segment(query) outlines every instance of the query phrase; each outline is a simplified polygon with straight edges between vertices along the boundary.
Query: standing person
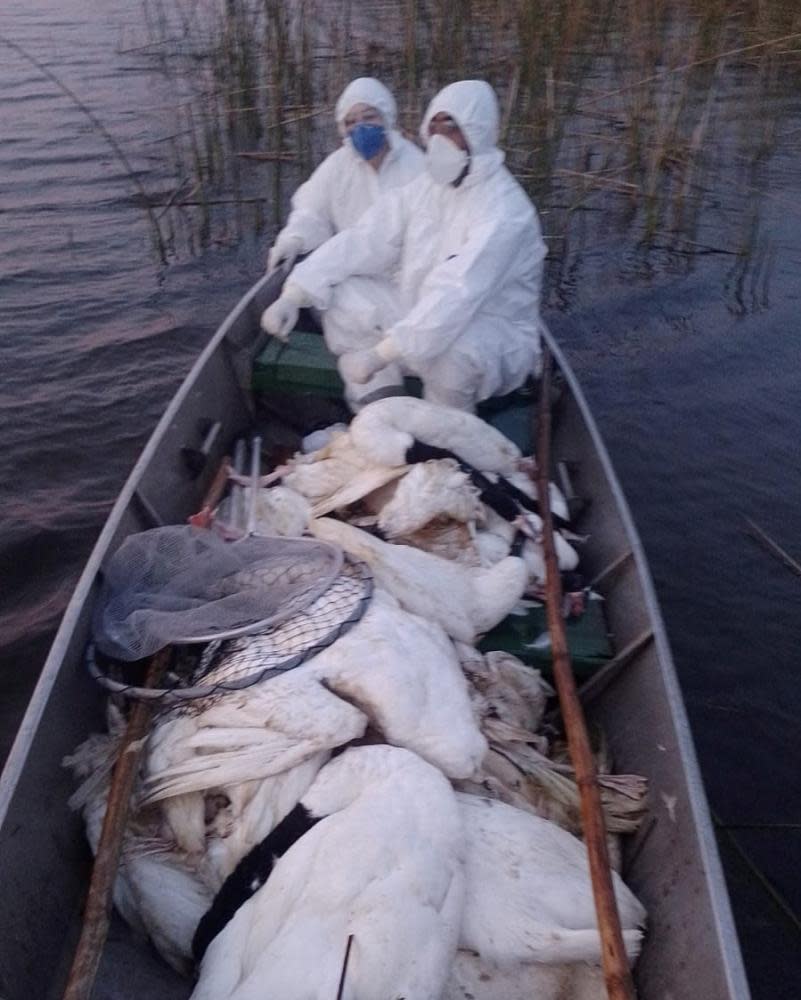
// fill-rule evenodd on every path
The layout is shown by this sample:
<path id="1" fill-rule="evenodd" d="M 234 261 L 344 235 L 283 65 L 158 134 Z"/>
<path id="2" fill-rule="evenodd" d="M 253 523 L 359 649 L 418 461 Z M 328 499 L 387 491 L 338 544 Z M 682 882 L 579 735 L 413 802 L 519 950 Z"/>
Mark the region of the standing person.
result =
<path id="1" fill-rule="evenodd" d="M 354 410 L 380 396 L 401 392 L 403 372 L 415 373 L 422 379 L 425 399 L 467 410 L 490 396 L 508 393 L 540 370 L 539 304 L 545 248 L 536 211 L 525 193 L 503 164 L 504 155 L 497 147 L 500 114 L 494 90 L 484 81 L 460 81 L 445 88 L 430 103 L 420 128 L 426 147 L 426 172 L 411 183 L 382 197 L 356 224 L 330 240 L 296 268 L 283 294 L 261 317 L 264 330 L 285 338 L 295 324 L 299 306 L 312 304 L 321 310 L 327 346 L 337 356 L 348 399 Z"/>
<path id="2" fill-rule="evenodd" d="M 272 271 L 282 262 L 291 267 L 298 255 L 310 253 L 337 233 L 355 223 L 383 192 L 404 185 L 422 172 L 424 165 L 422 151 L 396 130 L 397 109 L 393 94 L 379 81 L 368 76 L 352 80 L 338 99 L 335 110 L 336 124 L 343 141 L 341 147 L 327 157 L 293 196 L 291 213 L 286 224 L 277 237 L 268 257 L 268 270 Z"/>

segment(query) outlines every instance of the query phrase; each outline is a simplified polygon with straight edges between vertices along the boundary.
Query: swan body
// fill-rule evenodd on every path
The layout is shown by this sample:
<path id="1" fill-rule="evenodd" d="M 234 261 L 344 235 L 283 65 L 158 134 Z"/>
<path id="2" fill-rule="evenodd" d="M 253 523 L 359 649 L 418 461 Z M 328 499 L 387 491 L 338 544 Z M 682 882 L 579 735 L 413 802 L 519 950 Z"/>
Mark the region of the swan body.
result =
<path id="1" fill-rule="evenodd" d="M 313 516 L 321 516 L 332 511 L 349 506 L 389 484 L 405 473 L 406 465 L 390 466 L 373 462 L 371 458 L 361 453 L 353 444 L 349 433 L 346 429 L 332 435 L 327 445 L 317 451 L 306 454 L 296 454 L 285 469 L 282 478 L 283 485 L 307 499 L 312 506 Z"/>
<path id="2" fill-rule="evenodd" d="M 203 856 L 195 856 L 182 851 L 169 839 L 165 839 L 162 821 L 157 810 L 135 811 L 127 824 L 120 861 L 113 887 L 113 901 L 117 910 L 131 927 L 150 938 L 164 959 L 179 972 L 186 975 L 190 972 L 191 944 L 196 926 L 210 905 L 221 882 Z M 119 752 L 123 724 L 121 718 L 110 721 L 110 732 L 91 736 L 62 762 L 82 782 L 70 800 L 70 806 L 82 813 L 91 850 L 96 854 L 107 805 L 111 774 Z"/>
<path id="3" fill-rule="evenodd" d="M 350 439 L 355 448 L 374 463 L 391 466 L 406 464 L 406 453 L 416 440 L 432 446 L 449 449 L 470 465 L 483 472 L 512 473 L 522 457 L 519 448 L 496 429 L 475 415 L 411 397 L 391 397 L 368 404 L 352 420 L 349 431 Z"/>
<path id="4" fill-rule="evenodd" d="M 455 639 L 469 643 L 501 621 L 521 597 L 527 584 L 528 574 L 522 558 L 508 556 L 490 568 L 463 566 L 409 546 L 386 543 L 353 526 L 327 517 L 311 521 L 310 530 L 316 537 L 342 546 L 347 552 L 369 564 L 378 583 L 393 594 L 405 609 L 438 623 Z"/>
<path id="5" fill-rule="evenodd" d="M 531 498 L 537 501 L 538 495 L 536 483 L 529 474 L 518 467 L 505 476 L 511 484 Z M 549 482 L 549 503 L 552 514 L 565 520 L 570 521 L 570 512 L 564 495 L 555 482 Z"/>
<path id="6" fill-rule="evenodd" d="M 485 961 L 503 967 L 522 962 L 558 963 L 573 962 L 601 962 L 601 948 L 585 846 L 579 840 L 553 823 L 495 800 L 457 793 L 466 837 L 465 870 L 467 890 L 459 947 L 473 951 Z M 638 953 L 646 911 L 616 873 L 612 878 L 627 953 L 632 960 Z"/>
<path id="7" fill-rule="evenodd" d="M 299 679 L 289 673 L 264 684 L 225 694 L 197 712 L 172 715 L 161 720 L 152 732 L 147 751 L 144 787 L 145 805 L 164 800 L 162 808 L 173 835 L 181 848 L 194 853 L 205 850 L 205 793 L 214 790 L 242 803 L 244 793 L 235 791 L 238 785 L 260 779 L 271 779 L 272 785 L 261 791 L 261 797 L 281 798 L 284 807 L 272 809 L 271 824 L 280 821 L 282 808 L 293 808 L 329 752 L 335 747 L 363 735 L 368 722 L 366 714 L 332 694 L 313 678 Z M 296 771 L 309 760 L 311 764 Z M 267 832 L 259 825 L 261 836 Z"/>
<path id="8" fill-rule="evenodd" d="M 262 488 L 258 490 L 254 531 L 258 535 L 293 537 L 300 537 L 304 532 L 311 517 L 311 507 L 307 499 L 299 493 L 286 486 L 281 485 L 270 488 Z M 248 486 L 246 490 L 246 506 L 250 503 Z"/>
<path id="9" fill-rule="evenodd" d="M 155 729 L 148 752 L 146 789 L 148 802 L 166 799 L 164 806 L 178 841 L 195 850 L 202 832 L 203 792 L 222 788 L 230 798 L 238 783 L 268 778 L 281 782 L 280 774 L 363 735 L 369 720 L 388 742 L 411 749 L 452 778 L 466 778 L 476 771 L 487 750 L 486 743 L 475 722 L 465 681 L 455 650 L 440 627 L 403 610 L 390 594 L 376 590 L 366 614 L 351 630 L 300 667 L 261 684 L 220 696 L 196 713 L 165 718 Z M 307 775 L 299 772 L 293 784 L 299 800 Z"/>
<path id="10" fill-rule="evenodd" d="M 384 505 L 379 514 L 378 526 L 387 538 L 394 538 L 410 534 L 424 527 L 434 519 L 441 518 L 467 523 L 483 520 L 483 506 L 478 497 L 478 492 L 466 473 L 461 470 L 453 460 L 437 460 L 414 465 L 399 482 L 392 498 Z"/>
<path id="11" fill-rule="evenodd" d="M 342 993 L 343 1000 L 403 998 L 407 1000 L 436 1000 L 442 993 L 456 949 L 464 897 L 461 818 L 452 789 L 441 773 L 407 751 L 383 746 L 353 748 L 325 766 L 301 803 L 313 818 L 323 817 L 276 862 L 268 880 L 238 911 L 207 948 L 192 1000 L 256 1000 L 267 996 L 287 1000 L 329 1000 L 337 994 L 347 943 L 353 937 Z"/>
<path id="12" fill-rule="evenodd" d="M 518 528 L 514 522 L 509 522 L 490 509 L 486 507 L 483 527 L 476 532 L 475 542 L 483 565 L 493 565 L 509 553 Z M 542 522 L 541 518 L 532 512 L 526 512 L 524 516 L 528 532 L 536 538 L 527 537 L 522 548 L 521 557 L 526 565 L 530 582 L 544 582 L 546 575 L 545 561 L 542 544 L 537 539 L 541 536 Z M 553 534 L 558 566 L 563 571 L 570 571 L 577 567 L 579 560 L 578 553 L 557 530 Z"/>
<path id="13" fill-rule="evenodd" d="M 462 667 L 480 704 L 481 714 L 485 719 L 524 731 L 526 742 L 534 742 L 545 711 L 548 698 L 554 694 L 553 688 L 544 681 L 539 670 L 526 665 L 514 656 L 504 651 L 491 651 L 483 655 L 477 650 L 464 644 L 457 644 L 457 650 Z"/>

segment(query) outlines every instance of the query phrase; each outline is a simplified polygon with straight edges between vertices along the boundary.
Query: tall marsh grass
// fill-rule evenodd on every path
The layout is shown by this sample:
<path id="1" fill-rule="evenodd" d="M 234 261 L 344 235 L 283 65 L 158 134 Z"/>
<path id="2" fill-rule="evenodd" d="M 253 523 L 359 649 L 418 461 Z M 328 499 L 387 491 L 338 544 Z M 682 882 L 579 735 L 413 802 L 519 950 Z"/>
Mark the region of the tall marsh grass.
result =
<path id="1" fill-rule="evenodd" d="M 178 194 L 163 210 L 167 216 L 192 212 L 199 246 L 223 233 L 233 239 L 250 225 L 275 230 L 285 213 L 292 190 L 338 141 L 332 121 L 333 104 L 341 88 L 355 75 L 378 75 L 396 92 L 402 125 L 413 136 L 428 99 L 444 84 L 458 78 L 481 77 L 495 85 L 501 103 L 507 163 L 539 206 L 554 261 L 586 242 L 586 212 L 601 212 L 627 229 L 632 244 L 665 246 L 688 257 L 708 246 L 698 224 L 714 195 L 707 180 L 726 156 L 750 182 L 777 140 L 776 119 L 752 114 L 754 104 L 798 81 L 801 46 L 801 9 L 778 0 L 747 0 L 735 8 L 721 0 L 422 0 L 143 0 L 142 29 L 154 58 L 176 84 L 175 128 L 169 144 Z M 747 232 L 741 245 L 718 247 L 723 252 L 748 252 Z"/>

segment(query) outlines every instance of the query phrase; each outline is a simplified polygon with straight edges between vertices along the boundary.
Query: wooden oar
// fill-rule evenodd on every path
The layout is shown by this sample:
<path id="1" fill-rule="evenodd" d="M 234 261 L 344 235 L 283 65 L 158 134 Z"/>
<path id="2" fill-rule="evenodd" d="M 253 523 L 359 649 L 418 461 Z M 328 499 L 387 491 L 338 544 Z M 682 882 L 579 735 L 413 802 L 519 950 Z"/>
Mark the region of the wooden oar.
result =
<path id="1" fill-rule="evenodd" d="M 112 891 L 117 872 L 133 789 L 143 745 L 153 708 L 151 702 L 137 701 L 132 709 L 111 779 L 107 805 L 89 886 L 80 937 L 63 996 L 64 1000 L 89 1000 L 92 991 L 109 926 L 112 901 Z M 152 656 L 145 681 L 145 687 L 157 687 L 169 661 L 169 647 Z"/>
<path id="2" fill-rule="evenodd" d="M 612 1000 L 634 1000 L 635 993 L 624 945 L 613 887 L 599 787 L 586 724 L 573 675 L 562 611 L 562 589 L 555 547 L 549 492 L 551 418 L 550 411 L 550 352 L 545 347 L 538 414 L 537 445 L 537 487 L 542 525 L 543 546 L 546 569 L 546 603 L 553 662 L 553 672 L 568 742 L 568 748 L 580 795 L 580 808 L 583 832 L 588 854 L 592 887 L 602 946 L 602 963 L 608 997 Z"/>

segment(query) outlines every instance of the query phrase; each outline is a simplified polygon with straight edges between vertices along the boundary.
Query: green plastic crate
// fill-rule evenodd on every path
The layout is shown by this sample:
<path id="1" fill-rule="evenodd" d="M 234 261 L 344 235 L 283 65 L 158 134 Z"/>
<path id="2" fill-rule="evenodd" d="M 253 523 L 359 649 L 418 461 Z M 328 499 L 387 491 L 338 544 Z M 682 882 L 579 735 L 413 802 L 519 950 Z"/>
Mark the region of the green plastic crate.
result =
<path id="1" fill-rule="evenodd" d="M 252 382 L 254 390 L 261 392 L 278 391 L 285 393 L 307 393 L 320 396 L 341 397 L 344 389 L 334 356 L 327 350 L 323 337 L 319 334 L 295 330 L 286 344 L 271 336 L 264 349 L 254 362 Z"/>
<path id="2" fill-rule="evenodd" d="M 258 392 L 278 392 L 286 394 L 305 394 L 341 398 L 344 392 L 344 386 L 334 357 L 328 350 L 321 334 L 302 331 L 294 331 L 286 344 L 273 337 L 253 364 L 252 388 Z M 419 397 L 422 393 L 419 379 L 411 377 L 405 380 L 406 393 Z"/>
<path id="3" fill-rule="evenodd" d="M 524 455 L 532 454 L 534 450 L 534 416 L 536 409 L 536 398 L 533 388 L 525 386 L 519 390 L 501 397 L 496 397 L 479 404 L 477 412 L 480 417 L 518 445 Z"/>
<path id="4" fill-rule="evenodd" d="M 482 651 L 503 650 L 514 655 L 524 662 L 541 670 L 546 677 L 552 675 L 552 661 L 547 628 L 546 610 L 544 605 L 536 605 L 527 609 L 526 615 L 510 615 L 483 637 L 477 647 Z M 588 678 L 614 655 L 604 616 L 601 599 L 590 597 L 582 617 L 565 621 L 567 637 L 574 675 L 580 680 Z"/>

